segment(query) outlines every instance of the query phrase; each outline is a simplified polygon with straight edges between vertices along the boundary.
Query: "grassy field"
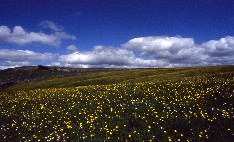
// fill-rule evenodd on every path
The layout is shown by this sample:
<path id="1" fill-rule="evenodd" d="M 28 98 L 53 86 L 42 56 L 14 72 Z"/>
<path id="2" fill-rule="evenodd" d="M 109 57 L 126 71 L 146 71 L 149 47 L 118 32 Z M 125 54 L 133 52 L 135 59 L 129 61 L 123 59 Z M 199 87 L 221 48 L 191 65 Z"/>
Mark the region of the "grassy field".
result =
<path id="1" fill-rule="evenodd" d="M 234 125 L 233 88 L 234 66 L 218 66 L 214 67 L 201 67 L 187 68 L 165 69 L 148 69 L 112 70 L 108 71 L 69 77 L 55 77 L 41 80 L 19 83 L 9 87 L 0 94 L 0 137 L 1 141 L 226 141 L 234 141 Z"/>

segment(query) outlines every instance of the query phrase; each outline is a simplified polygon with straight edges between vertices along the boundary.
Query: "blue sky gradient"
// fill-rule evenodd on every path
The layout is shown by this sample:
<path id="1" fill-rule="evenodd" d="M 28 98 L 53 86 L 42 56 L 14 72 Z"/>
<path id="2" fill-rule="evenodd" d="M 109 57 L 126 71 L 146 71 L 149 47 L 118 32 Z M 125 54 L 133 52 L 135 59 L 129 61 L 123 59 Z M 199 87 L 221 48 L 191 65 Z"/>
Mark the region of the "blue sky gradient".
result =
<path id="1" fill-rule="evenodd" d="M 24 65 L 34 65 L 41 64 L 80 67 L 176 67 L 185 66 L 212 65 L 233 64 L 233 60 L 234 10 L 234 1 L 230 0 L 153 0 L 84 0 L 77 1 L 75 0 L 10 0 L 6 1 L 0 0 L 0 53 L 1 69 Z M 123 61 L 113 58 L 108 58 L 105 56 L 116 56 L 125 54 L 125 51 L 130 58 Z M 205 55 L 201 57 L 188 58 L 188 53 L 193 54 L 192 51 L 196 51 L 198 55 Z M 41 58 L 35 61 L 31 56 L 31 53 L 26 53 L 25 51 L 31 51 Z M 187 37 L 195 43 L 185 44 L 187 47 L 178 44 L 185 42 Z M 21 34 L 12 33 L 15 26 L 19 26 Z M 14 57 L 6 57 L 6 51 L 11 51 L 15 53 Z M 25 57 L 18 56 L 19 49 L 25 52 Z M 98 50 L 96 51 L 97 46 L 101 47 L 106 53 Z M 155 42 L 164 43 L 165 40 L 169 44 L 155 44 Z M 52 54 L 45 56 L 41 57 L 44 53 Z M 139 38 L 134 43 L 129 41 Z M 136 64 L 140 59 L 142 64 Z M 196 63 L 189 62 L 196 59 Z M 92 60 L 101 61 L 94 63 Z M 11 31 L 6 32 L 6 28 Z M 17 62 L 22 59 L 21 63 Z M 112 62 L 106 60 L 114 60 Z M 138 41 L 141 37 L 141 42 Z M 109 51 L 111 53 L 106 55 Z M 178 62 L 171 62 L 173 60 Z M 211 43 L 212 40 L 216 41 Z"/>

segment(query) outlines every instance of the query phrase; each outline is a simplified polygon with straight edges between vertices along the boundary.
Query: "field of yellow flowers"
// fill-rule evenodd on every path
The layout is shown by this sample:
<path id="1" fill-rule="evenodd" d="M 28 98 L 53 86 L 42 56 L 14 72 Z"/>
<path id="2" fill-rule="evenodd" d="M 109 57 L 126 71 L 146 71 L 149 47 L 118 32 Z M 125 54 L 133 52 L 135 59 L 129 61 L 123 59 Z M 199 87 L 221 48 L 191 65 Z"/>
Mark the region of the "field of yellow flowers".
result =
<path id="1" fill-rule="evenodd" d="M 197 76 L 189 78 L 169 79 L 165 81 L 149 81 L 120 83 L 105 85 L 92 85 L 75 87 L 61 88 L 36 89 L 32 90 L 3 93 L 0 94 L 0 138 L 1 142 L 8 141 L 103 141 L 179 141 L 233 141 L 234 133 L 234 120 L 233 83 L 233 72 L 224 74 L 204 76 Z"/>

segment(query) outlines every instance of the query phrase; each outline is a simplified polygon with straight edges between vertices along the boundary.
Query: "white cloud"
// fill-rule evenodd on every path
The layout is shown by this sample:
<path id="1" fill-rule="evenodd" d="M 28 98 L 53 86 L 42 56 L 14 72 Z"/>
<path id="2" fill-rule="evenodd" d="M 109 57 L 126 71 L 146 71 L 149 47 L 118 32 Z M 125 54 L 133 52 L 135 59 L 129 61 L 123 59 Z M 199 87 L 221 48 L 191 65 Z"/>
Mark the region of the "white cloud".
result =
<path id="1" fill-rule="evenodd" d="M 30 63 L 26 61 L 22 62 L 12 61 L 4 61 L 0 63 L 0 70 L 1 70 L 9 68 L 13 68 L 17 67 L 30 65 Z"/>
<path id="2" fill-rule="evenodd" d="M 76 37 L 72 35 L 70 35 L 64 32 L 55 32 L 49 35 L 41 32 L 28 32 L 25 30 L 20 26 L 15 26 L 12 30 L 6 26 L 0 26 L 0 42 L 13 43 L 20 45 L 24 45 L 32 43 L 38 43 L 53 46 L 57 47 L 60 46 L 62 40 L 68 39 L 72 40 L 76 39 Z"/>
<path id="3" fill-rule="evenodd" d="M 219 39 L 220 40 L 211 40 L 202 44 L 201 46 L 205 49 L 206 49 L 206 53 L 211 55 L 213 57 L 218 57 L 229 56 L 234 54 L 234 37 L 228 36 L 227 37 Z"/>
<path id="4" fill-rule="evenodd" d="M 57 55 L 50 53 L 37 53 L 32 51 L 26 50 L 0 49 L 0 69 L 9 66 L 18 66 L 22 65 L 19 62 L 26 64 L 31 64 L 31 62 L 42 61 L 48 62 L 49 59 L 52 63 L 48 63 L 53 66 L 61 66 L 80 67 L 84 68 L 91 67 L 98 67 L 119 68 L 123 68 L 164 67 L 179 67 L 192 66 L 215 65 L 234 64 L 234 37 L 230 36 L 225 37 L 217 40 L 212 40 L 205 42 L 201 44 L 196 44 L 192 38 L 174 37 L 170 37 L 157 36 L 153 37 L 143 37 L 131 39 L 120 47 L 116 48 L 112 47 L 99 46 L 95 46 L 92 50 L 86 51 L 78 51 L 76 45 L 70 45 L 66 48 L 70 53 L 66 55 Z M 1 31 L 0 36 L 10 32 L 8 32 L 8 28 L 4 27 Z M 14 31 L 19 35 L 24 31 L 19 28 Z"/>
<path id="5" fill-rule="evenodd" d="M 164 66 L 168 65 L 167 63 L 163 61 L 151 60 L 150 59 L 146 60 L 141 58 L 136 58 L 133 52 L 126 49 L 109 47 L 99 46 L 95 46 L 92 51 L 78 52 L 66 55 L 61 55 L 58 60 L 66 64 L 65 65 L 65 66 L 86 67 L 121 67 L 132 67 L 130 68 L 137 67 L 153 67 Z"/>
<path id="6" fill-rule="evenodd" d="M 207 57 L 207 62 L 213 65 L 228 64 L 234 64 L 234 37 L 230 36 L 227 36 L 218 40 L 211 40 L 206 42 L 202 44 L 201 43 L 201 47 L 205 49 L 205 54 L 210 57 L 208 59 Z"/>
<path id="7" fill-rule="evenodd" d="M 53 62 L 52 61 L 51 66 L 60 66 L 61 65 L 60 62 Z"/>
<path id="8" fill-rule="evenodd" d="M 19 62 L 32 61 L 40 62 L 41 61 L 48 61 L 53 59 L 57 56 L 56 54 L 48 53 L 38 53 L 31 51 L 27 50 L 23 50 L 7 49 L 0 49 L 0 60 L 9 61 Z"/>
<path id="9" fill-rule="evenodd" d="M 129 59 L 129 57 L 133 55 L 132 52 L 129 51 L 124 49 L 115 49 L 110 47 L 96 46 L 92 51 L 80 52 L 76 52 L 68 55 L 64 55 L 60 56 L 60 60 L 64 62 L 75 64 L 88 64 L 92 65 L 107 64 L 121 64 L 119 65 L 127 64 Z"/>
<path id="10" fill-rule="evenodd" d="M 59 32 L 63 31 L 63 27 L 54 23 L 54 22 L 47 20 L 40 22 L 39 25 L 40 26 L 44 27 L 42 28 L 47 28 L 52 30 L 53 31 Z"/>
<path id="11" fill-rule="evenodd" d="M 137 67 L 175 67 L 196 66 L 211 65 L 234 64 L 234 37 L 228 36 L 224 38 L 217 40 L 213 40 L 199 44 L 201 45 L 196 44 L 192 38 L 174 37 L 170 37 L 156 36 L 154 37 L 145 37 L 135 38 L 130 40 L 119 48 L 108 47 L 100 46 L 95 46 L 92 51 L 74 52 L 71 54 L 65 55 L 61 55 L 58 60 L 62 62 L 67 66 L 82 67 L 128 67 L 132 68 Z M 136 52 L 140 52 L 140 57 L 136 56 Z"/>
<path id="12" fill-rule="evenodd" d="M 143 37 L 135 38 L 130 40 L 125 44 L 123 46 L 129 49 L 145 51 L 146 50 L 150 51 L 154 51 L 156 50 L 158 51 L 167 49 L 169 51 L 173 53 L 179 50 L 179 49 L 189 47 L 194 46 L 194 40 L 191 38 L 174 37 L 156 36 L 152 36 L 148 37 Z"/>
<path id="13" fill-rule="evenodd" d="M 57 57 L 58 56 L 57 54 L 47 53 L 39 53 L 27 50 L 23 50 L 7 49 L 0 49 L 0 70 L 3 69 L 17 67 L 22 66 L 31 65 L 32 62 L 46 62 L 51 61 Z"/>
<path id="14" fill-rule="evenodd" d="M 156 36 L 154 37 L 143 37 L 131 39 L 127 43 L 123 44 L 124 48 L 140 53 L 142 57 L 150 57 L 158 61 L 160 60 L 165 61 L 175 67 L 181 66 L 208 65 L 230 64 L 234 63 L 233 59 L 234 55 L 234 37 L 229 36 L 218 40 L 213 40 L 203 43 L 200 45 L 195 44 L 194 40 L 192 38 L 174 37 Z"/>
<path id="15" fill-rule="evenodd" d="M 161 59 L 165 58 L 172 57 L 172 55 L 178 55 L 183 54 L 180 56 L 185 56 L 185 53 L 187 52 L 181 52 L 179 51 L 190 49 L 195 47 L 194 41 L 192 38 L 172 37 L 168 37 L 156 36 L 154 37 L 145 37 L 135 38 L 130 40 L 125 44 L 123 46 L 124 48 L 135 51 L 140 51 L 141 53 L 141 55 L 154 57 L 156 59 Z"/>
<path id="16" fill-rule="evenodd" d="M 67 48 L 67 49 L 69 53 L 73 53 L 78 51 L 77 47 L 74 45 L 69 45 Z"/>

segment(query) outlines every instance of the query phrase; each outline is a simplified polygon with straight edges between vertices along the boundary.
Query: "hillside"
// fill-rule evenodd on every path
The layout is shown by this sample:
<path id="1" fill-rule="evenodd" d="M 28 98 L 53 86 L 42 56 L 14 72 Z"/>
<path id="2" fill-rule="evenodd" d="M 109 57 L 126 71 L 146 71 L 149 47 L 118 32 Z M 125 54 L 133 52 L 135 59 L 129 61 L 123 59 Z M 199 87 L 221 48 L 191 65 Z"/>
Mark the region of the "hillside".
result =
<path id="1" fill-rule="evenodd" d="M 0 88 L 1 90 L 5 90 L 10 87 L 16 85 L 29 82 L 32 83 L 36 83 L 41 81 L 54 79 L 57 80 L 68 77 L 72 77 L 85 75 L 98 73 L 101 72 L 111 71 L 118 70 L 123 70 L 121 69 L 111 69 L 99 68 L 87 69 L 77 68 L 59 67 L 55 67 L 37 66 L 23 66 L 25 67 L 20 67 L 9 69 L 4 70 L 0 70 Z"/>
<path id="2" fill-rule="evenodd" d="M 218 141 L 233 142 L 234 129 L 233 112 L 233 86 L 234 66 L 217 66 L 212 67 L 177 68 L 173 69 L 150 69 L 106 70 L 86 69 L 92 74 L 68 76 L 52 76 L 39 80 L 31 80 L 27 82 L 20 82 L 6 88 L 5 92 L 0 92 L 0 139 L 3 141 Z"/>
<path id="3" fill-rule="evenodd" d="M 80 69 L 66 68 L 59 70 L 52 69 L 48 70 L 39 70 L 35 67 L 29 67 L 19 68 L 14 70 L 10 70 L 2 71 L 0 73 L 1 80 L 7 79 L 11 81 L 14 80 L 16 81 L 12 83 L 4 88 L 4 90 L 9 91 L 25 90 L 49 88 L 62 88 L 82 86 L 93 85 L 115 84 L 118 83 L 132 83 L 150 81 L 155 82 L 159 82 L 163 81 L 172 80 L 176 81 L 182 78 L 190 78 L 198 76 L 205 76 L 207 77 L 212 76 L 216 76 L 225 75 L 234 76 L 234 66 L 215 66 L 213 67 L 209 67 L 177 68 L 173 68 L 165 69 L 167 68 L 151 69 Z"/>

